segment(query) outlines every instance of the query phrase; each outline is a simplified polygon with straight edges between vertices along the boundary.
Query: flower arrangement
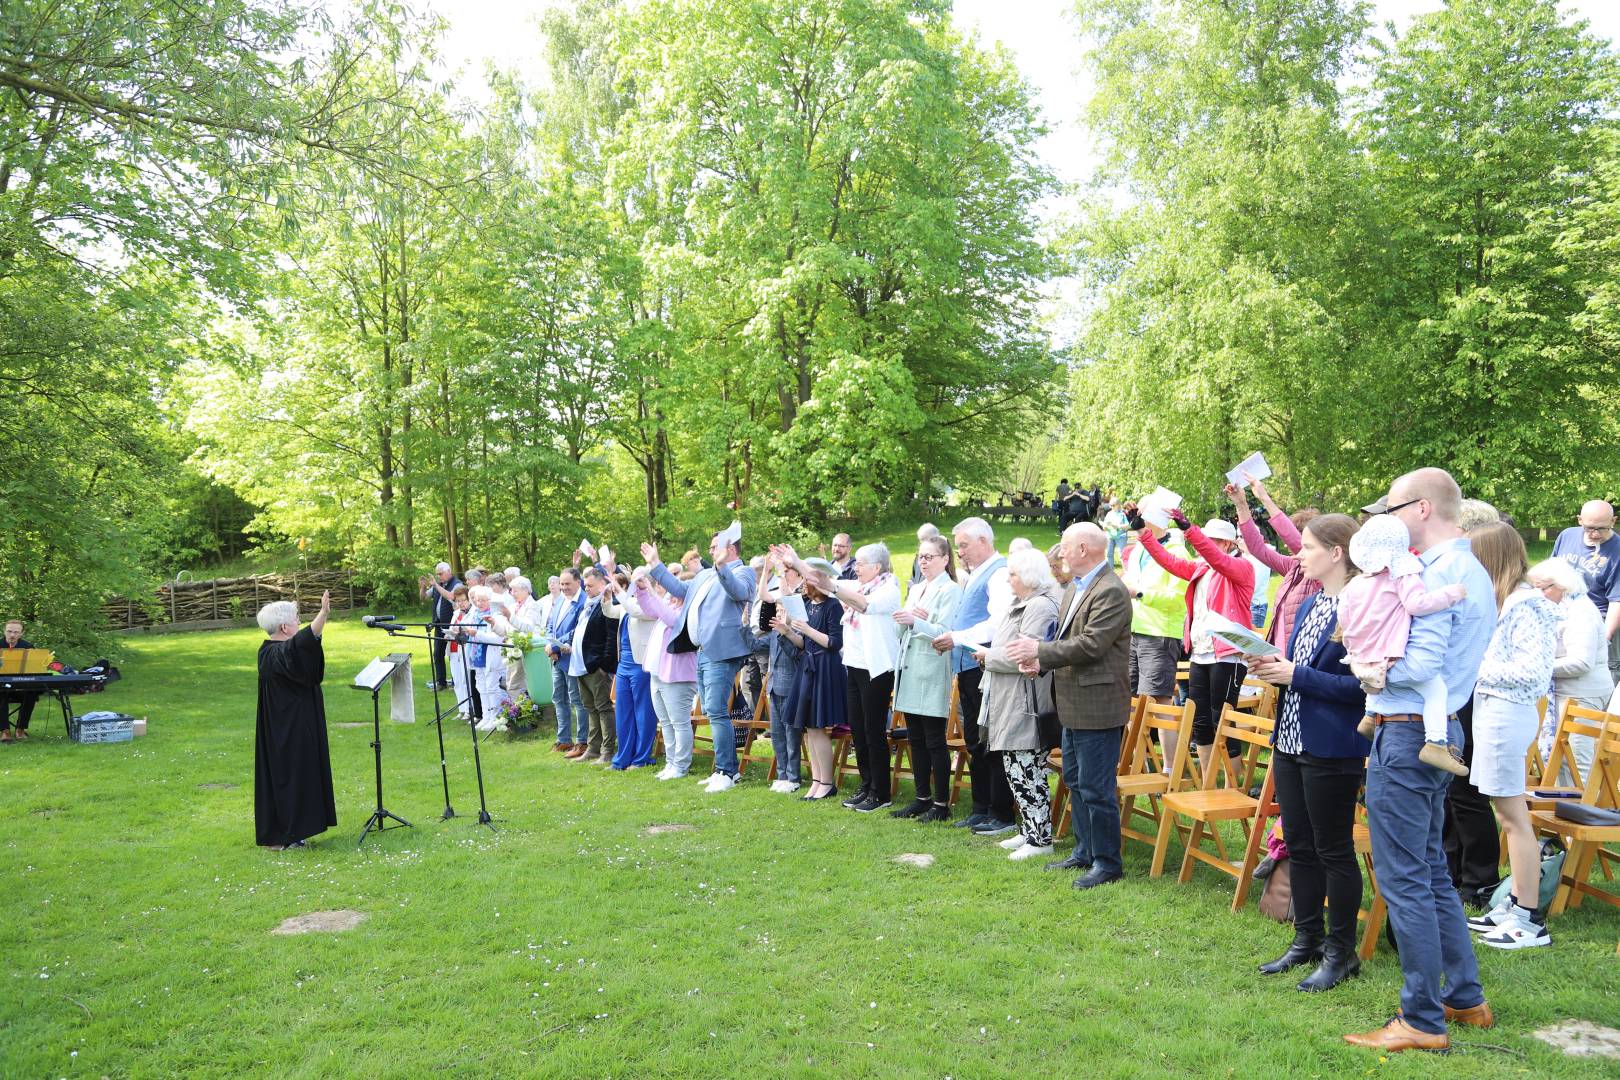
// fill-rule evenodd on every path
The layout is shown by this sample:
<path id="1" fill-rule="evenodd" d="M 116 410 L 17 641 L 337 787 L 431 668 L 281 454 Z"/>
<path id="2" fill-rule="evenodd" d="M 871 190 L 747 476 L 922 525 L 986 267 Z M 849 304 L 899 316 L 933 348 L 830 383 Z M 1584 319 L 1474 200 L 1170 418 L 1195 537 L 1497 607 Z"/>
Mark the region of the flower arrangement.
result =
<path id="1" fill-rule="evenodd" d="M 509 638 L 509 646 L 521 654 L 526 654 L 539 646 L 540 643 L 534 635 L 526 631 L 515 631 Z"/>
<path id="2" fill-rule="evenodd" d="M 523 734 L 534 730 L 539 726 L 543 709 L 529 697 L 525 696 L 517 699 L 509 699 L 501 704 L 497 729 L 515 735 Z"/>

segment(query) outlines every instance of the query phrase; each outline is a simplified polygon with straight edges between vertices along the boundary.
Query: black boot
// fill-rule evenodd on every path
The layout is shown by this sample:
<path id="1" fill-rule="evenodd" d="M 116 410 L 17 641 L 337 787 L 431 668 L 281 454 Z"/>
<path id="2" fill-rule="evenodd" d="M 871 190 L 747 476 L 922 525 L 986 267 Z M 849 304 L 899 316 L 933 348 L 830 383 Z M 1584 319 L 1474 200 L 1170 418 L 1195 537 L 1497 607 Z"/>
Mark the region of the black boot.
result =
<path id="1" fill-rule="evenodd" d="M 1315 971 L 1296 986 L 1298 990 L 1306 992 L 1321 992 L 1333 989 L 1341 983 L 1359 974 L 1361 966 L 1355 951 L 1336 942 L 1331 942 L 1324 947 L 1322 962 Z"/>
<path id="2" fill-rule="evenodd" d="M 1284 954 L 1276 960 L 1259 966 L 1259 972 L 1268 975 L 1279 974 L 1295 967 L 1317 962 L 1322 958 L 1323 950 L 1321 938 L 1309 936 L 1296 932 L 1295 939 Z"/>

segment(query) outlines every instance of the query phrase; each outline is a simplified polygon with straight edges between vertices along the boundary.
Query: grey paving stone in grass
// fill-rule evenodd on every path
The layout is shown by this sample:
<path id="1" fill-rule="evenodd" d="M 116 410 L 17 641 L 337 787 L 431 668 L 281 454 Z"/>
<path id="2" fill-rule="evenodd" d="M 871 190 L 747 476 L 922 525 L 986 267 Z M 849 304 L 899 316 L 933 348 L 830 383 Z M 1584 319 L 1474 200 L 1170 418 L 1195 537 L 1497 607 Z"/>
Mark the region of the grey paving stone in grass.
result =
<path id="1" fill-rule="evenodd" d="M 288 918 L 272 930 L 273 934 L 288 935 L 321 932 L 339 932 L 353 929 L 365 919 L 365 913 L 349 909 L 313 912 Z"/>
<path id="2" fill-rule="evenodd" d="M 932 854 L 922 853 L 902 853 L 893 859 L 898 864 L 920 868 L 926 868 L 933 865 L 935 858 Z"/>
<path id="3" fill-rule="evenodd" d="M 1620 1059 L 1620 1029 L 1603 1026 L 1589 1021 L 1570 1019 L 1553 1024 L 1533 1032 L 1533 1036 L 1553 1046 L 1569 1056 L 1582 1057 L 1600 1057 Z"/>
<path id="4" fill-rule="evenodd" d="M 672 833 L 696 831 L 696 826 L 685 823 L 664 823 L 650 825 L 643 830 L 643 835 L 650 836 Z"/>

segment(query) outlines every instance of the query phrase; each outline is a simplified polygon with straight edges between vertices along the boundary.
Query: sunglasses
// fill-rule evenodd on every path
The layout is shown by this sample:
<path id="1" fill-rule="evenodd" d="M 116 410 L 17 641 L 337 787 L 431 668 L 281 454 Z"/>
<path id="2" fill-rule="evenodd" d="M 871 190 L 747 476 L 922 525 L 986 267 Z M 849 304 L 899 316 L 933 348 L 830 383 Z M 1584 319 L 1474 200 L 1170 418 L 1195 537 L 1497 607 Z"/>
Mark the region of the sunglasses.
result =
<path id="1" fill-rule="evenodd" d="M 1400 510 L 1416 504 L 1424 500 L 1421 498 L 1414 499 L 1390 506 L 1379 512 L 1380 515 L 1387 514 L 1392 514 Z"/>

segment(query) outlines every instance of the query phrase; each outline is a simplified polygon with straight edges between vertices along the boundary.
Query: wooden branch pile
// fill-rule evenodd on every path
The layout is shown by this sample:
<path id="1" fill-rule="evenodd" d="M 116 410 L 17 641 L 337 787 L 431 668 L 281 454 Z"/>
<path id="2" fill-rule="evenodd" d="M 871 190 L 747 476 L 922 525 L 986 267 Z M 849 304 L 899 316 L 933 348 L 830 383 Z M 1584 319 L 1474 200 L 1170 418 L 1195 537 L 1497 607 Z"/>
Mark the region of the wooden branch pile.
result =
<path id="1" fill-rule="evenodd" d="M 340 570 L 310 570 L 283 574 L 272 574 L 194 582 L 169 582 L 160 587 L 146 600 L 115 598 L 102 605 L 109 624 L 116 629 L 229 621 L 251 621 L 264 604 L 278 600 L 295 600 L 305 620 L 316 611 L 323 591 L 331 590 L 334 609 L 351 609 L 369 603 L 370 589 L 354 580 L 352 572 Z"/>

